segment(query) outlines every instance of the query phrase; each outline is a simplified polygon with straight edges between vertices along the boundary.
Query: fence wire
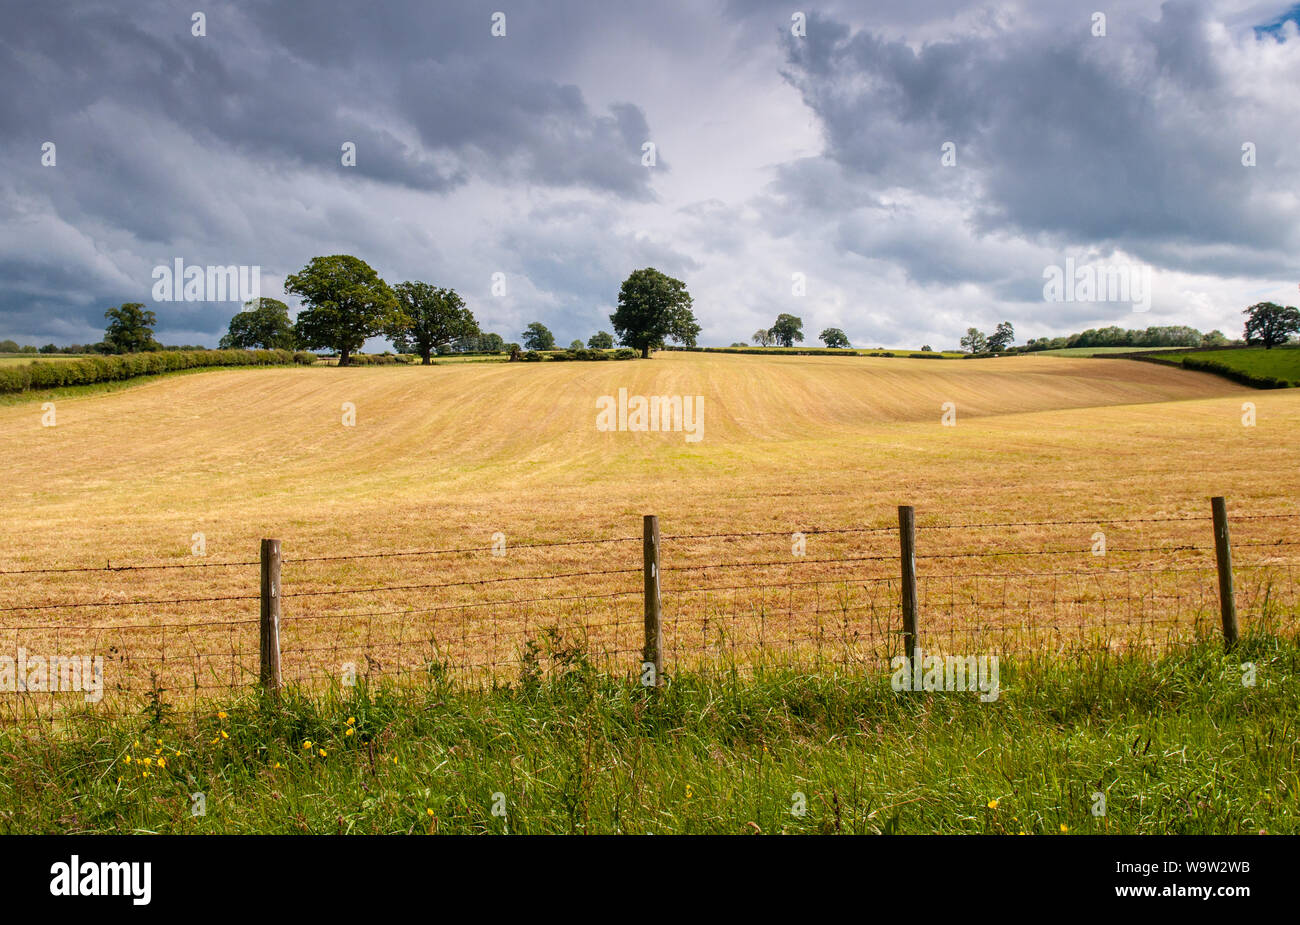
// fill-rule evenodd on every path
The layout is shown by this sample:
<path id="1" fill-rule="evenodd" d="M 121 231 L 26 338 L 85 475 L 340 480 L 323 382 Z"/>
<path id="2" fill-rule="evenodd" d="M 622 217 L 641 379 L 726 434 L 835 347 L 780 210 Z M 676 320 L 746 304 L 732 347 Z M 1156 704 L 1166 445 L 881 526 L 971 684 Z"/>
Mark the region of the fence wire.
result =
<path id="1" fill-rule="evenodd" d="M 282 562 L 280 660 L 284 683 L 308 688 L 364 681 L 447 680 L 480 685 L 515 683 L 580 664 L 617 677 L 639 673 L 644 643 L 644 562 L 640 537 L 573 539 L 498 547 L 487 544 L 295 557 L 288 547 Z M 1177 642 L 1220 632 L 1214 538 L 1207 517 L 1181 515 L 1093 520 L 917 523 L 916 558 L 920 645 L 926 653 L 1060 656 L 1086 650 L 1157 652 Z M 187 705 L 244 692 L 258 682 L 260 668 L 258 560 L 0 567 L 0 658 L 12 658 L 15 690 L 0 699 L 9 715 L 35 715 L 88 701 L 84 692 L 65 691 L 51 657 L 82 656 L 102 659 L 102 711 L 139 710 L 141 703 Z M 815 671 L 878 671 L 902 652 L 902 591 L 898 527 L 882 525 L 734 532 L 664 533 L 660 553 L 664 671 L 750 670 L 775 664 Z M 1298 618 L 1296 511 L 1237 513 L 1231 520 L 1237 607 L 1243 631 L 1294 632 Z"/>

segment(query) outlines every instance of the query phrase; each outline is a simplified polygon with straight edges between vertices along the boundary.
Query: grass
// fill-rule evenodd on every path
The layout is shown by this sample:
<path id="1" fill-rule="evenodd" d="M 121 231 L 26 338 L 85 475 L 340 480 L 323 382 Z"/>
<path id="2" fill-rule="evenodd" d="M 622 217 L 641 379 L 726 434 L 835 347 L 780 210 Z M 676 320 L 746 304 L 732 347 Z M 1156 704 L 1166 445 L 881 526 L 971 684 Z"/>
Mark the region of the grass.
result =
<path id="1" fill-rule="evenodd" d="M 93 354 L 58 354 L 21 353 L 17 354 L 0 354 L 0 365 L 23 365 L 35 361 L 43 361 L 58 362 L 82 359 Z"/>
<path id="2" fill-rule="evenodd" d="M 1190 360 L 1194 363 L 1201 362 L 1235 373 L 1262 380 L 1279 380 L 1293 387 L 1300 386 L 1300 347 L 1279 346 L 1271 349 L 1260 347 L 1247 347 L 1238 349 L 1158 353 L 1152 353 L 1153 357 L 1169 363 L 1184 364 Z"/>
<path id="3" fill-rule="evenodd" d="M 0 778 L 0 831 L 8 833 L 861 833 L 1158 834 L 1300 832 L 1300 781 L 1296 753 L 1300 714 L 1300 648 L 1293 639 L 1248 637 L 1230 658 L 1213 642 L 1185 644 L 1159 659 L 1103 653 L 1001 666 L 1001 697 L 990 704 L 968 694 L 895 694 L 884 676 L 803 674 L 773 668 L 749 676 L 720 672 L 676 677 L 657 697 L 630 682 L 601 676 L 574 650 L 550 673 L 484 693 L 437 682 L 286 695 L 280 707 L 252 696 L 203 704 L 195 714 L 145 713 L 113 719 L 87 712 L 53 730 L 7 724 L 0 732 L 7 772 Z M 1243 662 L 1257 667 L 1254 686 L 1243 684 Z M 205 815 L 192 815 L 195 793 L 204 794 Z M 1105 796 L 1105 815 L 1094 815 L 1098 793 Z"/>
<path id="4" fill-rule="evenodd" d="M 1063 348 L 1039 351 L 1035 351 L 1032 355 L 1067 357 L 1088 357 L 1100 355 L 1167 351 L 1168 347 L 1087 347 Z"/>

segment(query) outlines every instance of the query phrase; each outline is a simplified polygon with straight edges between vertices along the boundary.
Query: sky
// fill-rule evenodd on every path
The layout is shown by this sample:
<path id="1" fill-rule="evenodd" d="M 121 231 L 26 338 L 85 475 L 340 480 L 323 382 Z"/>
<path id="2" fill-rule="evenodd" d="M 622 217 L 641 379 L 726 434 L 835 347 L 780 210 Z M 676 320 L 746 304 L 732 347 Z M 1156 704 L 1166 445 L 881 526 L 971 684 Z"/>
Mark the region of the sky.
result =
<path id="1" fill-rule="evenodd" d="M 516 342 L 527 323 L 541 320 L 562 344 L 608 329 L 622 279 L 649 265 L 687 283 L 706 346 L 746 341 L 783 311 L 801 316 L 807 345 L 826 327 L 842 328 L 855 346 L 954 348 L 965 329 L 1012 321 L 1019 341 L 1101 326 L 1189 325 L 1241 337 L 1242 309 L 1260 300 L 1300 305 L 1300 6 L 1251 0 L 1089 3 L 907 1 L 902 3 L 658 0 L 654 3 L 384 0 L 301 3 L 146 0 L 66 3 L 0 0 L 0 337 L 28 344 L 98 342 L 108 307 L 140 301 L 156 313 L 162 343 L 216 345 L 239 301 L 155 299 L 156 267 L 259 266 L 262 295 L 285 299 L 283 281 L 317 255 L 355 254 L 390 282 L 421 280 L 457 289 L 484 329 Z M 1150 282 L 1150 299 L 1046 298 L 1044 278 L 1049 268 L 1086 267 Z"/>

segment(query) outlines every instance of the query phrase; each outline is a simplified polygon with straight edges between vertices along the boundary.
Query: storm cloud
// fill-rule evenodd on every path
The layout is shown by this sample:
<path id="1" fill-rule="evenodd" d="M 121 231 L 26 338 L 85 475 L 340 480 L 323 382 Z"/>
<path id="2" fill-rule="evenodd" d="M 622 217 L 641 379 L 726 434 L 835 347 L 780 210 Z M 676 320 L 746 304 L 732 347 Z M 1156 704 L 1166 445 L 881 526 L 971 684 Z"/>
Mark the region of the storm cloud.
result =
<path id="1" fill-rule="evenodd" d="M 543 320 L 564 343 L 605 326 L 622 277 L 653 264 L 688 282 L 708 344 L 742 340 L 781 310 L 803 315 L 807 334 L 837 325 L 862 345 L 953 345 L 965 327 L 1012 319 L 1022 339 L 1100 324 L 1184 323 L 1236 332 L 1240 310 L 1262 292 L 1294 293 L 1300 238 L 1300 34 L 1288 3 L 1136 2 L 1111 7 L 1101 36 L 1089 10 L 1024 3 L 965 4 L 926 0 L 885 12 L 847 3 L 822 4 L 795 29 L 797 9 L 774 3 L 553 4 L 273 2 L 203 4 L 205 35 L 193 35 L 193 3 L 92 1 L 74 5 L 5 3 L 0 42 L 0 335 L 29 343 L 98 341 L 106 307 L 137 300 L 156 310 L 163 342 L 215 344 L 237 304 L 152 301 L 152 268 L 172 263 L 261 266 L 266 296 L 316 254 L 356 253 L 392 282 L 419 278 L 460 289 L 485 328 L 515 340 L 528 321 Z M 1152 311 L 1135 319 L 1125 306 L 1044 304 L 1041 271 L 1066 259 L 1146 263 L 1156 276 Z M 56 166 L 41 163 L 45 143 L 55 143 Z M 355 145 L 356 166 L 343 166 L 343 145 Z M 504 296 L 490 291 L 494 273 L 508 281 Z M 794 273 L 807 279 L 807 295 L 792 292 Z M 493 34 L 493 13 L 504 12 L 504 36 Z"/>

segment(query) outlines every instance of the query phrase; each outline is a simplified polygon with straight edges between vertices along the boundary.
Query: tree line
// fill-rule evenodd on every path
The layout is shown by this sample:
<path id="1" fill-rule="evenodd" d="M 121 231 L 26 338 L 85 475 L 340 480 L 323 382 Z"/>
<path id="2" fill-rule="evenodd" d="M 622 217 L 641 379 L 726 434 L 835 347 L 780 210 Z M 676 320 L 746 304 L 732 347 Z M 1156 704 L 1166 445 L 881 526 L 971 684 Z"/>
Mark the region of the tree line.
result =
<path id="1" fill-rule="evenodd" d="M 277 299 L 264 297 L 252 300 L 233 316 L 220 342 L 221 349 L 327 350 L 339 357 L 339 365 L 347 366 L 369 338 L 384 337 L 401 353 L 418 355 L 426 365 L 435 353 L 509 353 L 512 360 L 521 358 L 521 351 L 554 350 L 555 337 L 541 321 L 530 323 L 522 333 L 523 344 L 507 343 L 498 333 L 482 332 L 472 312 L 456 290 L 413 279 L 389 286 L 367 262 L 348 254 L 313 258 L 300 272 L 287 276 L 284 290 L 302 301 L 296 319 L 290 320 L 288 305 Z M 621 284 L 615 312 L 609 316 L 614 332 L 599 330 L 586 341 L 591 350 L 611 350 L 617 341 L 647 357 L 669 339 L 686 346 L 695 346 L 700 329 L 686 284 L 651 267 L 635 271 Z M 90 346 L 23 348 L 11 341 L 0 342 L 0 352 L 90 352 L 120 354 L 194 348 L 165 348 L 155 339 L 156 314 L 141 303 L 124 303 L 105 312 L 108 323 L 103 342 Z M 574 340 L 569 350 L 582 349 L 582 341 Z"/>

